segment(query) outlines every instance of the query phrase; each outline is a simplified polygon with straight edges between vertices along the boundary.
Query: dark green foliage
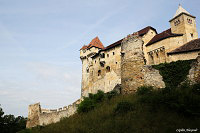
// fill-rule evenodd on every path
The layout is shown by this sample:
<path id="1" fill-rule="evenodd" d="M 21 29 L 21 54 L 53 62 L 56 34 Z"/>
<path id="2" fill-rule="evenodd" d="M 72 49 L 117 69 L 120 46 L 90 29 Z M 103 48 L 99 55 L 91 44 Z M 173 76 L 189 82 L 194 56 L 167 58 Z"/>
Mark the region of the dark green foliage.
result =
<path id="1" fill-rule="evenodd" d="M 109 100 L 117 95 L 118 95 L 117 91 L 113 90 L 111 91 L 106 93 L 106 96 L 108 100 Z"/>
<path id="2" fill-rule="evenodd" d="M 104 92 L 99 90 L 97 93 L 98 94 L 91 94 L 90 92 L 89 97 L 85 97 L 84 99 L 78 106 L 77 112 L 80 113 L 88 112 L 88 111 L 92 110 L 96 107 L 99 102 L 102 102 L 105 97 L 105 96 Z"/>
<path id="3" fill-rule="evenodd" d="M 143 87 L 139 87 L 137 90 L 137 94 L 140 95 L 148 94 L 152 92 L 153 91 L 153 87 L 151 86 L 141 86 Z"/>
<path id="4" fill-rule="evenodd" d="M 109 100 L 118 94 L 117 93 L 117 92 L 113 90 L 113 91 L 105 93 L 103 91 L 97 90 L 99 91 L 95 94 L 91 94 L 90 92 L 89 97 L 85 97 L 84 99 L 78 106 L 77 112 L 80 113 L 82 113 L 87 112 L 92 110 L 99 105 L 97 104 L 100 103 L 104 101 L 105 100 Z"/>
<path id="5" fill-rule="evenodd" d="M 139 91 L 135 94 L 124 95 L 120 95 L 113 97 L 109 101 L 105 93 L 102 101 L 98 103 L 98 107 L 93 108 L 93 109 L 86 113 L 78 113 L 68 118 L 62 119 L 60 122 L 43 127 L 45 128 L 40 128 L 36 127 L 29 131 L 19 133 L 150 133 L 154 132 L 163 133 L 167 133 L 176 132 L 176 129 L 183 128 L 187 128 L 194 129 L 200 127 L 200 98 L 199 91 L 199 84 L 191 86 L 185 83 L 180 86 L 172 89 L 168 87 L 163 89 L 150 89 L 153 87 L 141 87 L 140 93 Z M 96 99 L 91 94 L 90 99 Z"/>
<path id="6" fill-rule="evenodd" d="M 194 92 L 195 93 L 200 95 L 200 83 L 193 85 L 192 89 Z"/>
<path id="7" fill-rule="evenodd" d="M 13 115 L 4 115 L 3 109 L 0 106 L 0 132 L 3 133 L 14 133 L 21 130 L 26 128 L 26 121 L 27 119 L 23 117 L 20 116 L 16 117 Z"/>
<path id="8" fill-rule="evenodd" d="M 125 113 L 129 111 L 132 111 L 134 109 L 134 105 L 130 102 L 126 101 L 122 101 L 120 102 L 119 102 L 114 110 L 114 112 L 118 114 L 121 113 Z"/>
<path id="9" fill-rule="evenodd" d="M 89 98 L 90 97 L 87 97 L 83 99 L 85 100 L 81 102 L 78 106 L 78 110 L 77 111 L 78 113 L 87 112 L 93 109 L 95 109 L 93 108 L 97 105 L 96 104 L 94 100 Z"/>
<path id="10" fill-rule="evenodd" d="M 172 88 L 174 88 L 178 86 L 181 82 L 185 80 L 187 75 L 188 75 L 189 71 L 190 67 L 191 69 L 191 64 L 193 60 L 187 60 L 183 61 L 185 60 L 181 61 L 173 62 L 169 63 L 165 63 L 157 65 L 154 65 L 153 68 L 158 69 L 163 78 L 164 81 L 167 87 Z"/>
<path id="11" fill-rule="evenodd" d="M 139 102 L 144 103 L 151 105 L 151 107 L 155 108 L 157 106 L 164 106 L 168 108 L 188 116 L 194 115 L 195 116 L 200 116 L 200 96 L 198 91 L 196 91 L 199 86 L 199 84 L 196 84 L 191 86 L 187 83 L 185 83 L 180 86 L 174 89 L 165 88 L 163 89 L 157 90 L 153 90 L 152 93 L 148 93 L 145 95 L 139 97 L 138 100 Z"/>

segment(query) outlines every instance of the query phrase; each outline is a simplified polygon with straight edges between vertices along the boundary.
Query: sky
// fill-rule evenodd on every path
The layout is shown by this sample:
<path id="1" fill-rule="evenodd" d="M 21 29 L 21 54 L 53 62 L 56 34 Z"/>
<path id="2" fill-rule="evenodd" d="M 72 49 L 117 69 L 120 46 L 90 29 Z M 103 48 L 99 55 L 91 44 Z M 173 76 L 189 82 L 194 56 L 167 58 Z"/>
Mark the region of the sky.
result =
<path id="1" fill-rule="evenodd" d="M 10 114 L 19 115 L 27 117 L 28 111 L 28 105 L 40 102 L 42 108 L 55 109 L 68 105 L 80 98 L 81 92 L 81 62 L 79 56 L 79 49 L 85 44 L 87 45 L 92 39 L 98 36 L 104 45 L 107 46 L 127 36 L 127 35 L 137 31 L 147 26 L 151 26 L 157 29 L 158 33 L 170 28 L 169 21 L 175 13 L 178 7 L 179 3 L 192 15 L 196 16 L 197 30 L 200 31 L 200 1 L 198 0 L 111 0 L 26 0 L 0 0 L 0 104 L 6 114 Z"/>

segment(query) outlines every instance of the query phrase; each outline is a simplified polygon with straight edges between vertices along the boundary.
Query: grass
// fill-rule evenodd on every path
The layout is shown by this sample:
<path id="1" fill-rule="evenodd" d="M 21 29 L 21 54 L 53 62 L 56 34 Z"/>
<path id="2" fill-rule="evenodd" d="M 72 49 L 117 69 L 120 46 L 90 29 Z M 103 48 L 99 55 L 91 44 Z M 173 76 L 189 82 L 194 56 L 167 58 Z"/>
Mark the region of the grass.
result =
<path id="1" fill-rule="evenodd" d="M 95 99 L 99 102 L 91 109 L 84 112 L 80 112 L 68 118 L 63 118 L 60 122 L 43 127 L 37 127 L 30 130 L 29 129 L 21 131 L 20 133 L 134 133 L 158 133 L 167 133 L 176 132 L 176 129 L 184 128 L 188 128 L 193 129 L 200 127 L 200 84 L 198 84 L 191 86 L 187 84 L 183 84 L 180 86 L 175 88 L 153 89 L 150 87 L 143 87 L 139 88 L 138 92 L 134 94 L 124 95 L 118 95 L 111 98 L 102 97 L 89 96 L 93 99 Z"/>

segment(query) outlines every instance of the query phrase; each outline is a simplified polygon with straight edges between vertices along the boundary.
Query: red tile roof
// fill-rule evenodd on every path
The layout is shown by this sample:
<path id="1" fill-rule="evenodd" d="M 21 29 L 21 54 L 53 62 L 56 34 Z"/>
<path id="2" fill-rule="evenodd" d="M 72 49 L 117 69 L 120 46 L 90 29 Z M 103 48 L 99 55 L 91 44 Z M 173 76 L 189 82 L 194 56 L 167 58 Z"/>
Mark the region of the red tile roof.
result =
<path id="1" fill-rule="evenodd" d="M 82 50 L 87 49 L 87 46 L 85 45 L 79 50 Z"/>
<path id="2" fill-rule="evenodd" d="M 174 50 L 168 53 L 168 54 L 172 54 L 181 53 L 195 51 L 200 50 L 200 38 L 193 40 L 189 42 L 178 48 L 177 48 Z"/>
<path id="3" fill-rule="evenodd" d="M 102 49 L 104 49 L 104 47 L 101 41 L 100 41 L 98 37 L 96 37 L 88 44 L 87 48 L 96 47 Z"/>
<path id="4" fill-rule="evenodd" d="M 156 35 L 145 45 L 147 46 L 152 45 L 152 44 L 165 39 L 171 37 L 175 37 L 184 35 L 182 34 L 176 34 L 171 32 L 171 28 L 167 30 L 162 32 L 162 33 Z"/>
<path id="5" fill-rule="evenodd" d="M 94 47 L 102 49 L 104 49 L 104 47 L 102 43 L 99 39 L 100 38 L 96 37 L 86 46 L 85 44 L 80 50 L 86 49 L 90 49 L 88 48 Z"/>

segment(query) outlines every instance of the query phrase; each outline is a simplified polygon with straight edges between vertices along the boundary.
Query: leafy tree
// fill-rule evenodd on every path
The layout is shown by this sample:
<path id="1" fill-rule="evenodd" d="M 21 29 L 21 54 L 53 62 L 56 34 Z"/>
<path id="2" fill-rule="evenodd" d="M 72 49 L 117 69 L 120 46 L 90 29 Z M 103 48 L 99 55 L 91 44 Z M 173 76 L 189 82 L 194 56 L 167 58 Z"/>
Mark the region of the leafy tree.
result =
<path id="1" fill-rule="evenodd" d="M 21 130 L 26 128 L 26 123 L 27 119 L 21 116 L 15 117 L 15 116 L 10 114 L 8 115 L 4 115 L 3 109 L 0 106 L 0 129 L 1 133 L 14 133 Z"/>

